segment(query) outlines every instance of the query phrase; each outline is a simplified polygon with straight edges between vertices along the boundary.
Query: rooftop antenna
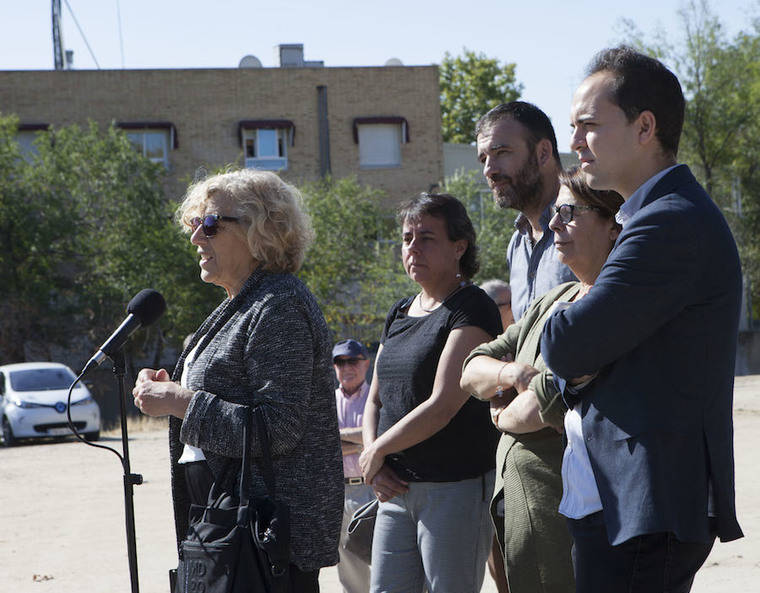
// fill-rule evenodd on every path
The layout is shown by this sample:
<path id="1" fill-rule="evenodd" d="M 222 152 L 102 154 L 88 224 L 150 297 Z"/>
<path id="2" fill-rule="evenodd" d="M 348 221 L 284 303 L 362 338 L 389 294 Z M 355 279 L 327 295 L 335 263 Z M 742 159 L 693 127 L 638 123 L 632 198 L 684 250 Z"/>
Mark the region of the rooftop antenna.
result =
<path id="1" fill-rule="evenodd" d="M 124 70 L 124 48 L 122 31 L 122 27 L 120 11 L 120 5 L 119 0 L 116 0 L 117 14 L 118 27 L 119 35 L 120 46 L 121 62 L 121 66 Z"/>
<path id="2" fill-rule="evenodd" d="M 73 52 L 72 59 L 68 63 L 65 59 L 65 53 L 63 49 L 63 45 L 61 19 L 62 16 L 60 0 L 52 0 L 52 21 L 53 43 L 55 70 L 61 70 L 70 69 L 73 62 Z M 68 1 L 64 0 L 71 16 L 80 33 L 85 44 L 97 68 L 100 69 L 99 64 L 79 23 Z"/>
<path id="3" fill-rule="evenodd" d="M 61 23 L 61 4 L 60 0 L 52 0 L 52 26 L 53 46 L 55 70 L 61 70 L 65 69 Z"/>

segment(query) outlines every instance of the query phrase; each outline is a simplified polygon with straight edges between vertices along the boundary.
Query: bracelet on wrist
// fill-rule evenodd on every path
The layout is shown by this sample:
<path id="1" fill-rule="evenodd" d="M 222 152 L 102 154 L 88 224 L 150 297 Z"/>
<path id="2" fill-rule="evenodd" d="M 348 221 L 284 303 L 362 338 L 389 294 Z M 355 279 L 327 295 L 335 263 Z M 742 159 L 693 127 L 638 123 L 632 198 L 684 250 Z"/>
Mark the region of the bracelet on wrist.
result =
<path id="1" fill-rule="evenodd" d="M 497 374 L 497 384 L 495 392 L 496 397 L 502 397 L 504 394 L 504 388 L 501 381 L 501 374 L 506 367 L 510 363 L 504 363 L 502 367 L 499 370 Z"/>

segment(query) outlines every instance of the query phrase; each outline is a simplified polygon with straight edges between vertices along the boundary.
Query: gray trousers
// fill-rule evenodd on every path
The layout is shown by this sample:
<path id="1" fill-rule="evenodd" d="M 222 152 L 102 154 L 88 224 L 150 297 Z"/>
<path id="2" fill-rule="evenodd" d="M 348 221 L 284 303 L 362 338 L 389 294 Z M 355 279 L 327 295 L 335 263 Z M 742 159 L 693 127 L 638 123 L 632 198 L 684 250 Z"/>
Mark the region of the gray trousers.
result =
<path id="1" fill-rule="evenodd" d="M 344 506 L 339 549 L 340 560 L 337 566 L 339 580 L 343 588 L 344 593 L 368 593 L 370 584 L 370 566 L 352 552 L 344 548 L 347 537 L 347 528 L 353 514 L 356 510 L 374 498 L 374 493 L 371 487 L 363 484 L 357 485 L 345 485 L 345 491 Z"/>
<path id="2" fill-rule="evenodd" d="M 380 504 L 375 525 L 372 559 L 371 593 L 420 593 L 425 587 L 431 593 L 479 593 L 483 582 L 486 562 L 492 543 L 493 528 L 489 512 L 490 499 L 494 484 L 494 470 L 481 477 L 455 482 L 411 482 L 407 493 Z"/>

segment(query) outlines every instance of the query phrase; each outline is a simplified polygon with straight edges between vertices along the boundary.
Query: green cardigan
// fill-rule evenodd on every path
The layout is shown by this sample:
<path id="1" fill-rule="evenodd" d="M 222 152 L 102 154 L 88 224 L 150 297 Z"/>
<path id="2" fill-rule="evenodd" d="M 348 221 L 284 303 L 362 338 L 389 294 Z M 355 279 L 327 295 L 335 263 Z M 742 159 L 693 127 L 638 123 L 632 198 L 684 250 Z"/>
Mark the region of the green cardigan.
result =
<path id="1" fill-rule="evenodd" d="M 573 593 L 575 589 L 570 552 L 571 542 L 564 517 L 559 514 L 558 509 L 562 494 L 561 471 L 563 443 L 561 434 L 553 428 L 545 428 L 536 432 L 524 434 L 503 433 L 497 450 L 495 491 L 490 507 L 498 538 L 505 556 L 505 564 L 511 593 Z M 553 427 L 562 428 L 566 408 L 554 383 L 552 373 L 546 366 L 540 354 L 540 339 L 545 321 L 553 311 L 556 302 L 573 300 L 580 288 L 578 281 L 560 285 L 532 303 L 522 318 L 496 339 L 473 350 L 464 362 L 464 367 L 476 356 L 484 355 L 498 359 L 507 354 L 513 355 L 515 361 L 532 365 L 540 372 L 530 381 L 529 387 L 537 394 L 541 418 Z M 504 502 L 504 516 L 496 512 L 502 498 Z"/>
<path id="2" fill-rule="evenodd" d="M 553 311 L 555 302 L 572 300 L 578 293 L 580 286 L 579 282 L 569 282 L 555 287 L 543 297 L 534 301 L 520 320 L 507 328 L 505 332 L 491 342 L 485 343 L 474 349 L 465 360 L 463 368 L 475 357 L 483 355 L 498 359 L 507 354 L 511 355 L 515 361 L 531 365 L 540 372 L 530 381 L 529 388 L 536 393 L 540 409 L 540 415 L 543 421 L 557 428 L 562 428 L 564 415 L 566 409 L 553 380 L 553 374 L 546 366 L 540 354 L 540 341 L 544 324 L 547 318 Z"/>

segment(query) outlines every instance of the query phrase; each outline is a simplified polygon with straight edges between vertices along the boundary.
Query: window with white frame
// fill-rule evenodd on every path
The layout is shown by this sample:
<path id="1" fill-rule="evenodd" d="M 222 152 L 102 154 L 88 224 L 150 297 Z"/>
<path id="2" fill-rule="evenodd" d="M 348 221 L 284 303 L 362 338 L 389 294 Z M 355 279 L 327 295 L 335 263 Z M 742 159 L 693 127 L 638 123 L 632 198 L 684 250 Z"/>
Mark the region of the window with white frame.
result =
<path id="1" fill-rule="evenodd" d="M 359 162 L 360 168 L 370 169 L 375 168 L 386 168 L 401 167 L 402 157 L 401 145 L 409 141 L 408 132 L 408 125 L 405 118 L 393 116 L 387 117 L 363 117 L 354 119 L 354 140 L 359 144 Z"/>
<path id="2" fill-rule="evenodd" d="M 170 166 L 168 156 L 170 143 L 169 130 L 160 129 L 154 130 L 146 129 L 144 130 L 131 130 L 126 132 L 127 137 L 133 145 L 141 154 L 155 163 L 161 163 L 166 167 Z"/>
<path id="3" fill-rule="evenodd" d="M 289 132 L 288 128 L 247 128 L 242 130 L 242 137 L 246 167 L 274 171 L 287 169 L 288 161 L 288 153 L 287 149 Z"/>
<path id="4" fill-rule="evenodd" d="M 116 122 L 115 126 L 123 130 L 128 139 L 141 154 L 155 163 L 159 163 L 168 169 L 169 165 L 169 151 L 179 148 L 178 136 L 176 128 L 173 123 L 166 121 L 127 121 L 125 122 Z"/>

